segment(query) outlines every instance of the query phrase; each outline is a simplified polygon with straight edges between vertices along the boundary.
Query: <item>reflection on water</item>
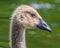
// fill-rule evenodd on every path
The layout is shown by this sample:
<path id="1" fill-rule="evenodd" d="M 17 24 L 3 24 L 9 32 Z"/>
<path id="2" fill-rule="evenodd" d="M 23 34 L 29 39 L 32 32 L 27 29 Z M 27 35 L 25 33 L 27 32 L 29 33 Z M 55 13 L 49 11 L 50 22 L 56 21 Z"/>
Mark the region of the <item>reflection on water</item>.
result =
<path id="1" fill-rule="evenodd" d="M 37 33 L 33 31 L 29 31 L 29 34 L 33 34 L 32 35 Z"/>
<path id="2" fill-rule="evenodd" d="M 58 23 L 52 23 L 51 26 L 54 27 L 58 27 L 59 26 Z"/>
<path id="3" fill-rule="evenodd" d="M 54 9 L 55 7 L 55 5 L 54 4 L 46 3 L 39 3 L 41 4 L 33 3 L 35 4 L 30 4 L 31 6 L 37 9 Z"/>
<path id="4" fill-rule="evenodd" d="M 56 4 L 57 3 L 60 3 L 60 0 L 54 0 Z"/>
<path id="5" fill-rule="evenodd" d="M 59 6 L 57 10 L 60 11 L 60 7 Z"/>
<path id="6" fill-rule="evenodd" d="M 0 34 L 0 40 L 1 38 L 5 38 L 9 35 L 4 35 Z"/>
<path id="7" fill-rule="evenodd" d="M 51 38 L 53 36 L 49 34 L 49 35 L 46 36 L 49 38 Z"/>

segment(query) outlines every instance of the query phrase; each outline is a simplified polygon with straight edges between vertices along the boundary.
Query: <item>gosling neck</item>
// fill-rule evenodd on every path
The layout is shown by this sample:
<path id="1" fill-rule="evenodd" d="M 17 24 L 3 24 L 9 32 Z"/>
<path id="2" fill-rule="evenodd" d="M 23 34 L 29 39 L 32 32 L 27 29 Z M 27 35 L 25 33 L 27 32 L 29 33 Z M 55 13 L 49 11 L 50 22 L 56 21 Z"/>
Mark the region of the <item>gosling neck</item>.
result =
<path id="1" fill-rule="evenodd" d="M 16 37 L 16 48 L 26 48 L 25 43 L 25 29 L 22 27 L 20 27 Z"/>
<path id="2" fill-rule="evenodd" d="M 11 38 L 11 44 L 12 48 L 26 48 L 25 41 L 25 28 L 23 28 L 23 27 L 18 25 L 17 23 L 13 22 L 12 24 L 12 28 L 11 35 L 12 33 Z"/>

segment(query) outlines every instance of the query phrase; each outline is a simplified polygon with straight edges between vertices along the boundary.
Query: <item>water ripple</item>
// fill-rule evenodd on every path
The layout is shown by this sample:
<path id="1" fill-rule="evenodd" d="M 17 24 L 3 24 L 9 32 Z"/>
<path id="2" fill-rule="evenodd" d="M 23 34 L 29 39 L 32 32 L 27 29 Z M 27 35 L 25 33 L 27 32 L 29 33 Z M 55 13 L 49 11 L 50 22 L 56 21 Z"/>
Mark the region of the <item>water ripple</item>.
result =
<path id="1" fill-rule="evenodd" d="M 29 34 L 33 34 L 32 35 L 37 33 L 33 31 L 29 31 Z"/>
<path id="2" fill-rule="evenodd" d="M 52 23 L 51 26 L 54 27 L 58 27 L 59 26 L 58 23 Z"/>
<path id="3" fill-rule="evenodd" d="M 54 4 L 46 3 L 41 3 L 39 4 L 35 3 L 33 4 L 34 3 L 30 4 L 31 6 L 37 9 L 54 9 L 55 7 L 55 5 Z"/>

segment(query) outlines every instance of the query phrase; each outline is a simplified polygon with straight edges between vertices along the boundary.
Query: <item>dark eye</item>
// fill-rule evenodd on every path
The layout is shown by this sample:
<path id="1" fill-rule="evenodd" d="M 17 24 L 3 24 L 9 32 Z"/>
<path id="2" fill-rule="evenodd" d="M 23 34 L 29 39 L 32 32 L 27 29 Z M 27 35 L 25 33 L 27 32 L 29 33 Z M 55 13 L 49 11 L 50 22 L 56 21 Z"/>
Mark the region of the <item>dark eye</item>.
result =
<path id="1" fill-rule="evenodd" d="M 35 16 L 36 15 L 32 13 L 31 16 Z"/>

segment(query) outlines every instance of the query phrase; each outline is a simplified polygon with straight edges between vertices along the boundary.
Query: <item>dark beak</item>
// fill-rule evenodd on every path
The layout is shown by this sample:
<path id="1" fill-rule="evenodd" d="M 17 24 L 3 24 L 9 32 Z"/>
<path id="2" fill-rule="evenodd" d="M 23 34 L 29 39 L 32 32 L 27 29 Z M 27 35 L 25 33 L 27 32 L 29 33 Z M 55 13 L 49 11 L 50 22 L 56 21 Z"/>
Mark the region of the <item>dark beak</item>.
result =
<path id="1" fill-rule="evenodd" d="M 36 26 L 39 28 L 43 30 L 45 30 L 51 32 L 51 29 L 43 19 L 39 19 L 40 21 L 40 23 Z"/>

